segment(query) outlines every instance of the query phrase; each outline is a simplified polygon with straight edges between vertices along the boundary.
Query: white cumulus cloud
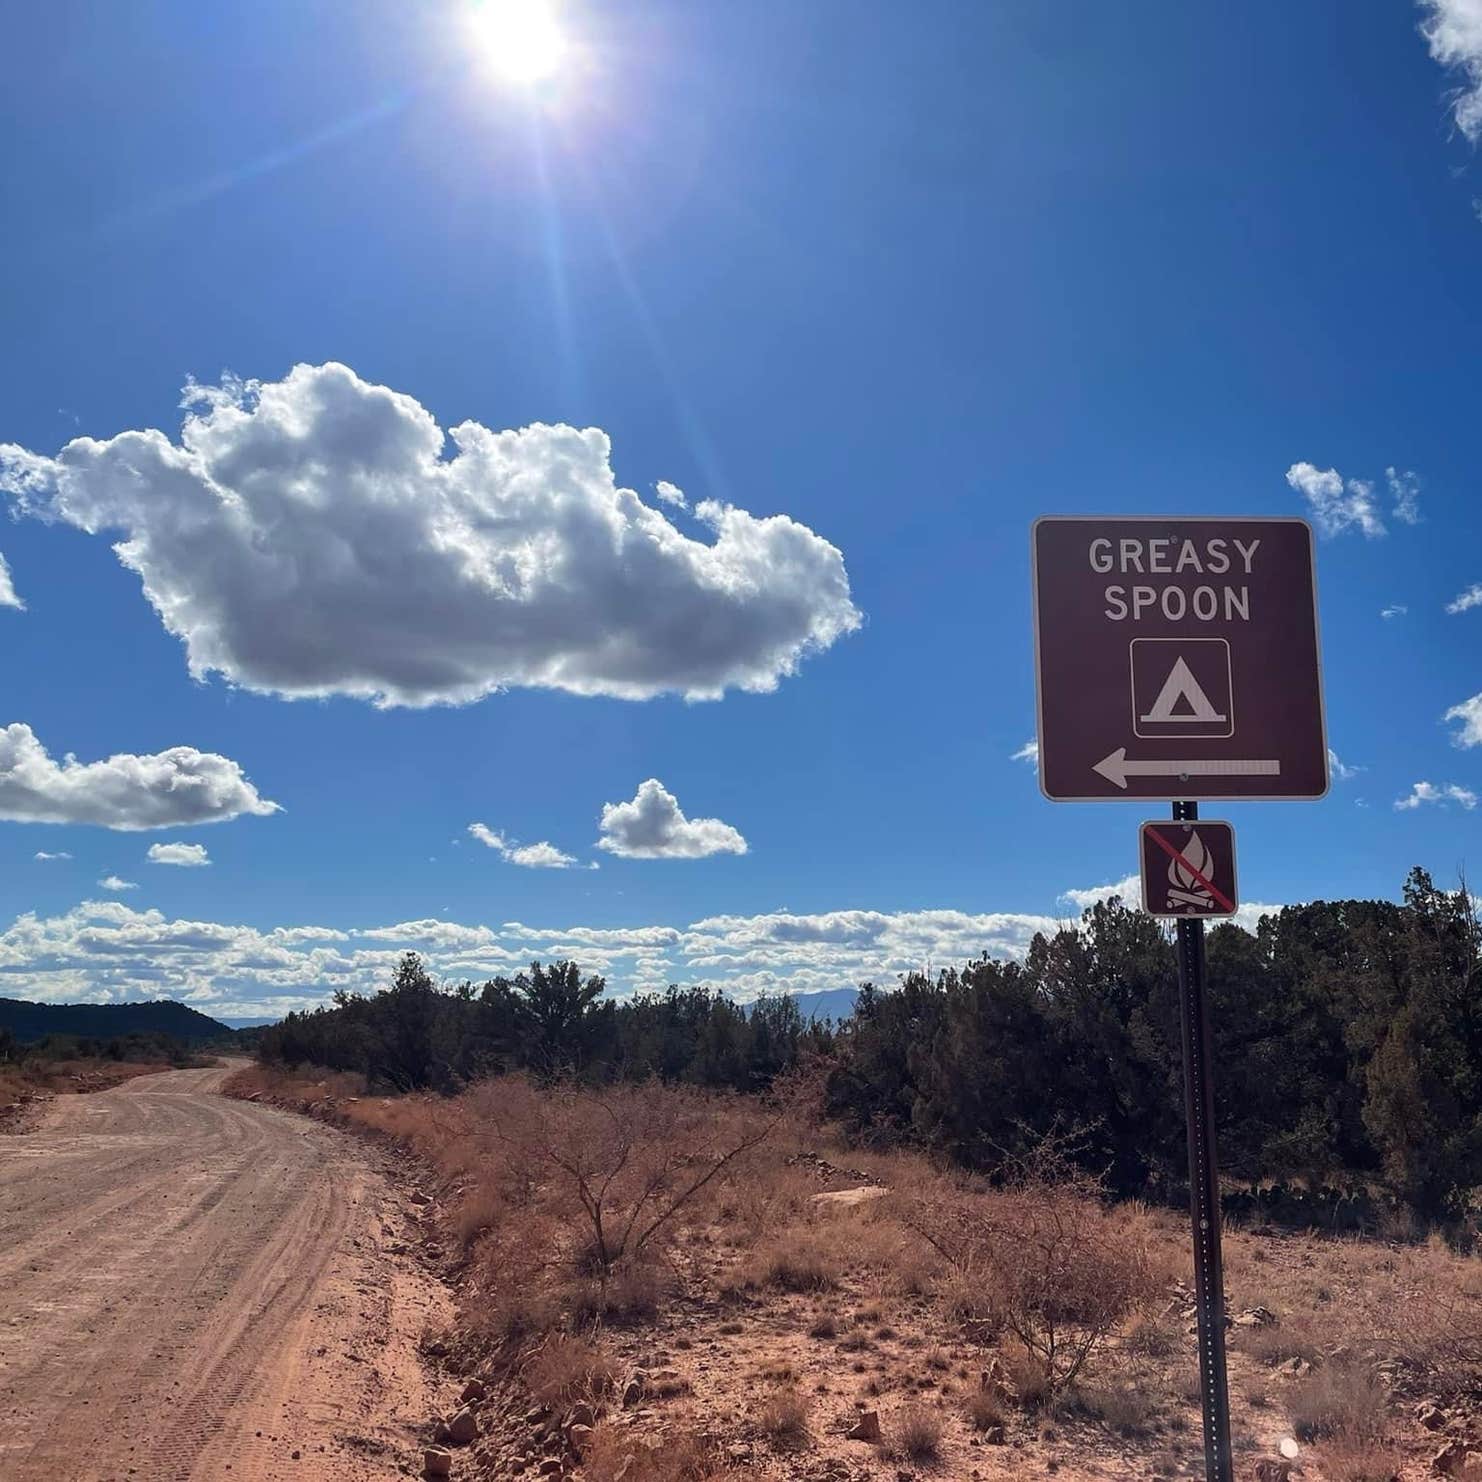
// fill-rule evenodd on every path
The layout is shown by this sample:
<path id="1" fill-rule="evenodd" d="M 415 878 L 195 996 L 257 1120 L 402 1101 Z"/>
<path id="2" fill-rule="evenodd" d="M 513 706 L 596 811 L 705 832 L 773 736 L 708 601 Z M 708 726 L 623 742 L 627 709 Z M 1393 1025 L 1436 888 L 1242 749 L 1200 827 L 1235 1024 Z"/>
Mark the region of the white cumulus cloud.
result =
<path id="1" fill-rule="evenodd" d="M 655 485 L 655 492 L 660 501 L 677 508 L 684 509 L 688 508 L 688 500 L 682 490 L 672 483 L 661 479 Z"/>
<path id="2" fill-rule="evenodd" d="M 1363 480 L 1345 479 L 1334 469 L 1320 470 L 1309 462 L 1297 462 L 1285 474 L 1288 484 L 1304 498 L 1320 533 L 1331 536 L 1355 527 L 1371 539 L 1387 533 L 1374 501 L 1372 484 Z"/>
<path id="3" fill-rule="evenodd" d="M 1394 517 L 1403 523 L 1412 525 L 1420 523 L 1422 517 L 1419 508 L 1421 482 L 1418 475 L 1412 471 L 1401 471 L 1391 466 L 1386 469 L 1386 478 L 1391 496 Z"/>
<path id="4" fill-rule="evenodd" d="M 530 686 L 636 700 L 668 693 L 712 700 L 731 688 L 768 692 L 812 653 L 860 626 L 841 552 L 807 527 L 781 514 L 763 518 L 710 500 L 695 507 L 711 539 L 691 539 L 614 478 L 604 431 L 540 424 L 499 432 L 468 420 L 445 432 L 416 400 L 333 364 L 296 366 L 282 381 L 188 385 L 179 444 L 154 429 L 70 441 L 54 459 L 0 444 L 0 486 L 23 512 L 120 537 L 114 546 L 171 633 L 184 640 L 190 671 L 287 697 L 345 695 L 410 706 L 473 701 L 505 686 Z"/>
<path id="5" fill-rule="evenodd" d="M 1459 594 L 1451 601 L 1446 604 L 1445 610 L 1448 614 L 1456 615 L 1482 605 L 1482 583 L 1476 583 Z"/>
<path id="6" fill-rule="evenodd" d="M 136 910 L 112 898 L 85 903 L 59 916 L 20 915 L 0 936 L 0 995 L 56 1002 L 175 997 L 217 1015 L 279 1014 L 324 1003 L 337 988 L 366 994 L 386 985 L 402 952 L 416 949 L 441 981 L 482 980 L 526 969 L 531 961 L 571 958 L 586 972 L 602 974 L 614 996 L 662 988 L 669 983 L 705 983 L 744 1001 L 764 993 L 800 993 L 852 987 L 868 979 L 888 988 L 901 974 L 961 965 L 982 955 L 1022 960 L 1036 934 L 1054 932 L 1065 917 L 1021 912 L 972 913 L 946 908 L 894 911 L 844 909 L 807 915 L 788 912 L 708 917 L 685 926 L 650 924 L 597 927 L 468 924 L 432 918 L 348 930 L 310 925 L 261 929 L 238 924 L 168 918 L 157 910 Z M 1116 888 L 1135 903 L 1136 879 L 1061 897 L 1091 901 Z M 1244 906 L 1236 920 L 1249 927 L 1280 907 L 1257 904 Z"/>
<path id="7" fill-rule="evenodd" d="M 1131 874 L 1118 881 L 1088 888 L 1071 888 L 1062 893 L 1060 899 L 1076 907 L 1077 911 L 1083 911 L 1089 907 L 1119 896 L 1128 906 L 1137 906 L 1141 900 L 1141 882 L 1139 874 Z"/>
<path id="8" fill-rule="evenodd" d="M 71 860 L 73 857 L 71 853 L 64 851 L 49 852 L 44 850 L 35 852 L 34 858 L 39 861 Z"/>
<path id="9" fill-rule="evenodd" d="M 106 890 L 112 892 L 122 892 L 137 889 L 137 884 L 123 879 L 115 874 L 110 874 L 100 879 L 97 885 Z"/>
<path id="10" fill-rule="evenodd" d="M 197 843 L 171 842 L 151 844 L 147 852 L 147 858 L 151 863 L 182 867 L 207 867 L 211 862 L 205 847 Z"/>
<path id="11" fill-rule="evenodd" d="M 1482 0 L 1419 0 L 1425 16 L 1421 28 L 1433 58 L 1443 66 L 1457 69 L 1463 80 L 1455 90 L 1452 102 L 1455 120 L 1462 133 L 1474 144 L 1482 135 Z"/>
<path id="12" fill-rule="evenodd" d="M 4 555 L 0 553 L 0 606 L 9 607 L 20 610 L 25 610 L 25 602 L 16 594 L 10 569 Z"/>
<path id="13" fill-rule="evenodd" d="M 1459 747 L 1466 748 L 1482 745 L 1482 692 L 1448 709 L 1443 718 L 1447 722 L 1459 722 L 1460 729 L 1452 736 L 1453 744 Z"/>
<path id="14" fill-rule="evenodd" d="M 565 853 L 546 840 L 527 845 L 520 845 L 479 821 L 469 825 L 467 832 L 475 839 L 496 852 L 506 861 L 527 868 L 570 868 L 578 864 L 575 857 Z"/>
<path id="15" fill-rule="evenodd" d="M 1434 785 L 1427 780 L 1414 783 L 1410 794 L 1395 801 L 1394 806 L 1395 810 L 1416 810 L 1424 804 L 1436 804 L 1443 805 L 1454 802 L 1469 811 L 1475 808 L 1478 800 L 1476 792 L 1456 784 Z"/>
<path id="16" fill-rule="evenodd" d="M 676 799 L 657 779 L 650 778 L 641 783 L 631 802 L 605 804 L 601 815 L 598 847 L 626 858 L 698 858 L 722 853 L 745 854 L 749 845 L 737 829 L 715 818 L 687 818 Z"/>
<path id="17" fill-rule="evenodd" d="M 0 819 L 23 822 L 87 824 L 128 831 L 225 821 L 243 814 L 267 815 L 279 811 L 279 805 L 262 798 L 234 760 L 181 745 L 153 755 L 116 754 L 102 761 L 82 763 L 70 754 L 57 763 L 25 723 L 0 728 Z"/>

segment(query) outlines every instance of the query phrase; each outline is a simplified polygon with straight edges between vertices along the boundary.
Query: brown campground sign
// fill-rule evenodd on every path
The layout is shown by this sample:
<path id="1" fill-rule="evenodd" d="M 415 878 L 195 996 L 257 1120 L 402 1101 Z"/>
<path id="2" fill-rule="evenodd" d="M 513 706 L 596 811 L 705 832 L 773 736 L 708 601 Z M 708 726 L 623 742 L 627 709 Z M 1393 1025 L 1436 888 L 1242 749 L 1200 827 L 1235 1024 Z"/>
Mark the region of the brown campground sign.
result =
<path id="1" fill-rule="evenodd" d="M 1321 797 L 1329 787 L 1311 529 L 1300 519 L 1116 517 L 1044 517 L 1033 525 L 1033 553 L 1040 783 L 1047 798 L 1064 801 L 1120 799 L 1288 799 Z"/>

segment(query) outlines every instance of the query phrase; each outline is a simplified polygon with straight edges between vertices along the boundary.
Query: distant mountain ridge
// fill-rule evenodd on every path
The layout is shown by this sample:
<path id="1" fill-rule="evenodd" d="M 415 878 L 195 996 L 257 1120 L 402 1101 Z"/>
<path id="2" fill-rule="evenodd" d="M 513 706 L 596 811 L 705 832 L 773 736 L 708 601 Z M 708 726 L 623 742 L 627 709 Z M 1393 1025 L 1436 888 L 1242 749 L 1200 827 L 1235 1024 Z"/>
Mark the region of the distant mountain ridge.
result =
<path id="1" fill-rule="evenodd" d="M 38 1040 L 52 1034 L 104 1039 L 135 1034 L 164 1034 L 183 1041 L 203 1041 L 231 1036 L 233 1031 L 226 1025 L 182 1003 L 170 1000 L 117 1004 L 49 1004 L 0 997 L 0 1030 L 10 1030 L 21 1042 Z"/>
<path id="2" fill-rule="evenodd" d="M 857 990 L 852 988 L 830 990 L 790 994 L 803 1018 L 810 1021 L 831 1020 L 837 1023 L 852 1016 L 858 995 Z"/>

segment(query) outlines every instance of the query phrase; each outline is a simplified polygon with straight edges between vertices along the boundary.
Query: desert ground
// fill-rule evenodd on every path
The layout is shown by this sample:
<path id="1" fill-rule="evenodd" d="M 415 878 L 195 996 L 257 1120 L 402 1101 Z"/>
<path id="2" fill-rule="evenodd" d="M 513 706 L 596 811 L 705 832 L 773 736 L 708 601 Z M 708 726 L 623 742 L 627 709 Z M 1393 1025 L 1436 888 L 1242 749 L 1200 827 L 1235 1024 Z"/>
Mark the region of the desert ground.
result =
<path id="1" fill-rule="evenodd" d="M 512 1077 L 451 1097 L 366 1097 L 352 1079 L 239 1064 L 137 1077 L 93 1094 L 56 1097 L 0 1146 L 0 1476 L 8 1482 L 150 1478 L 234 1482 L 368 1482 L 408 1475 L 613 1482 L 979 1482 L 1193 1478 L 1203 1474 L 1185 1229 L 1177 1212 L 1101 1202 L 1083 1188 L 988 1188 L 910 1153 L 851 1148 L 797 1109 L 656 1087 L 549 1092 Z M 1475 1401 L 1482 1362 L 1482 1280 L 1475 1260 L 1438 1240 L 1331 1237 L 1258 1226 L 1227 1231 L 1231 1398 L 1240 1482 L 1402 1482 L 1482 1475 L 1482 1430 Z"/>

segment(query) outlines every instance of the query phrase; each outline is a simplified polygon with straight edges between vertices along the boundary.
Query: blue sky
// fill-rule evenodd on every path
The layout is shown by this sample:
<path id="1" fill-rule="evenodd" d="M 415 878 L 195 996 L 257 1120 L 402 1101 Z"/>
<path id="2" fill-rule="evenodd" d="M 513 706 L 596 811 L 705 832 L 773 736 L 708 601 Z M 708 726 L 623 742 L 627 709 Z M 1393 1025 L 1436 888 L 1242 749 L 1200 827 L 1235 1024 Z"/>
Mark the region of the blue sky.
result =
<path id="1" fill-rule="evenodd" d="M 505 75 L 465 1 L 267 0 L 251 7 L 57 0 L 0 18 L 8 85 L 0 102 L 0 421 L 3 552 L 19 607 L 1 607 L 0 993 L 51 998 L 186 996 L 211 1011 L 250 1016 L 376 982 L 406 946 L 470 977 L 567 950 L 626 988 L 677 980 L 816 989 L 1021 946 L 1031 930 L 1134 869 L 1140 806 L 1049 805 L 1017 752 L 1034 732 L 1027 531 L 1043 512 L 1297 514 L 1316 517 L 1330 740 L 1350 775 L 1320 804 L 1209 806 L 1238 826 L 1243 892 L 1257 903 L 1394 893 L 1415 862 L 1449 881 L 1476 856 L 1482 764 L 1482 693 L 1482 606 L 1445 610 L 1482 578 L 1475 359 L 1482 305 L 1481 22 L 1474 3 L 1048 7 L 1030 3 L 577 3 L 556 6 L 566 51 L 537 86 Z M 1387 474 L 1419 497 L 1407 522 Z"/>

